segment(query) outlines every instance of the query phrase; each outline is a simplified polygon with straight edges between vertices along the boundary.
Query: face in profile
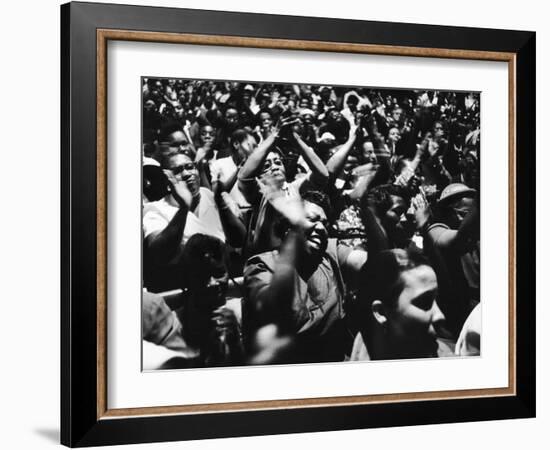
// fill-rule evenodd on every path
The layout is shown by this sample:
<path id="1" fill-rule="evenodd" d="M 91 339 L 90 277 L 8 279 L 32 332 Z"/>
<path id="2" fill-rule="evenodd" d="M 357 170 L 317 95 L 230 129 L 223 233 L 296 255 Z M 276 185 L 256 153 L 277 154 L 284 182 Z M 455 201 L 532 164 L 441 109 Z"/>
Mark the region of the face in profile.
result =
<path id="1" fill-rule="evenodd" d="M 246 137 L 239 145 L 238 152 L 245 158 L 246 158 L 251 155 L 254 150 L 255 149 L 257 144 L 256 141 L 252 135 L 247 135 Z"/>
<path id="2" fill-rule="evenodd" d="M 174 113 L 176 118 L 178 119 L 182 119 L 184 116 L 185 111 L 183 107 L 180 102 L 176 102 L 174 105 Z"/>
<path id="3" fill-rule="evenodd" d="M 406 357 L 426 357 L 435 356 L 437 351 L 436 332 L 444 317 L 437 304 L 437 282 L 434 270 L 429 265 L 421 265 L 401 273 L 400 280 L 401 288 L 392 306 L 384 307 L 383 320 L 387 335 L 392 347 L 399 350 Z"/>
<path id="4" fill-rule="evenodd" d="M 408 208 L 406 202 L 401 196 L 391 195 L 391 205 L 382 219 L 382 224 L 387 234 L 395 245 L 402 246 L 406 243 L 411 236 L 411 231 L 409 228 L 406 213 Z"/>
<path id="5" fill-rule="evenodd" d="M 195 279 L 196 282 L 190 286 L 190 290 L 196 299 L 199 309 L 206 311 L 213 311 L 224 304 L 227 291 L 229 278 L 227 270 L 223 262 L 213 261 L 208 268 L 203 268 L 208 272 L 199 274 Z"/>
<path id="6" fill-rule="evenodd" d="M 167 136 L 167 141 L 170 147 L 177 147 L 179 148 L 188 145 L 188 141 L 186 136 L 183 131 L 176 131 Z"/>
<path id="7" fill-rule="evenodd" d="M 436 122 L 434 125 L 434 135 L 436 139 L 444 137 L 445 134 L 443 124 L 440 122 Z"/>
<path id="8" fill-rule="evenodd" d="M 464 197 L 454 202 L 450 205 L 451 213 L 451 223 L 449 224 L 451 228 L 456 229 L 460 227 L 465 218 L 472 209 L 474 202 L 474 198 Z"/>
<path id="9" fill-rule="evenodd" d="M 306 232 L 306 252 L 311 256 L 323 254 L 326 250 L 328 242 L 328 219 L 325 212 L 321 206 L 311 202 L 305 201 L 304 206 L 305 213 L 307 220 L 314 225 Z"/>
<path id="10" fill-rule="evenodd" d="M 176 179 L 184 181 L 193 196 L 199 192 L 200 185 L 199 184 L 199 173 L 195 163 L 186 154 L 175 154 L 169 158 L 166 169 L 171 170 Z"/>

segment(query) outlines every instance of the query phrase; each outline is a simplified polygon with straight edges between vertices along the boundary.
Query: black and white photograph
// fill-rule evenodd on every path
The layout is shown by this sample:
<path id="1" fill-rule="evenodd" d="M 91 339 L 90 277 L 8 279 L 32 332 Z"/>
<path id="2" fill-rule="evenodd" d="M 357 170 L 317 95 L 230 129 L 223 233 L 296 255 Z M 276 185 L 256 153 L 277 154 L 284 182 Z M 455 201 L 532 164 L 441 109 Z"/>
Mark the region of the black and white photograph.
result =
<path id="1" fill-rule="evenodd" d="M 481 352 L 480 257 L 479 199 L 480 189 L 480 93 L 418 89 L 142 77 L 142 174 L 143 288 L 142 305 L 143 371 L 212 367 L 479 356 Z"/>

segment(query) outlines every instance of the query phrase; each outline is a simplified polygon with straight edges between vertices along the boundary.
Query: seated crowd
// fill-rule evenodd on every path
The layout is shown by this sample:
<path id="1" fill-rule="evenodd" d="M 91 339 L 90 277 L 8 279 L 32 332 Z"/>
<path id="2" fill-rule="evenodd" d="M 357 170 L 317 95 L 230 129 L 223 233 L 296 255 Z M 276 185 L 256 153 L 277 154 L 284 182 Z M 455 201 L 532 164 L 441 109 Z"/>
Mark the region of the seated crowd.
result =
<path id="1" fill-rule="evenodd" d="M 148 78 L 143 85 L 143 369 L 160 369 L 257 364 L 279 364 L 480 355 L 479 243 L 479 176 L 480 160 L 479 97 L 477 93 L 379 89 L 287 84 L 228 82 Z"/>

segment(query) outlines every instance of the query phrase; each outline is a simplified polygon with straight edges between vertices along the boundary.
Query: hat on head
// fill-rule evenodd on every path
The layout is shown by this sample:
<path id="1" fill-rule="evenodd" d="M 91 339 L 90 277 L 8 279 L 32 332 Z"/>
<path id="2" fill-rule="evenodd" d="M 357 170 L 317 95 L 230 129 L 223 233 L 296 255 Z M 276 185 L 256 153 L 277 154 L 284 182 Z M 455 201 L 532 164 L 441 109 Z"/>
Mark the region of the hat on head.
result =
<path id="1" fill-rule="evenodd" d="M 454 200 L 461 198 L 468 197 L 473 197 L 477 191 L 461 183 L 452 183 L 445 187 L 442 192 L 439 199 L 438 204 L 440 206 L 446 206 Z"/>
<path id="2" fill-rule="evenodd" d="M 300 111 L 299 115 L 302 117 L 306 115 L 310 115 L 314 116 L 315 114 L 316 113 L 312 110 L 307 108 L 305 108 Z"/>
<path id="3" fill-rule="evenodd" d="M 320 137 L 318 141 L 319 142 L 321 142 L 327 140 L 336 140 L 336 138 L 332 133 L 328 132 L 324 132 Z"/>

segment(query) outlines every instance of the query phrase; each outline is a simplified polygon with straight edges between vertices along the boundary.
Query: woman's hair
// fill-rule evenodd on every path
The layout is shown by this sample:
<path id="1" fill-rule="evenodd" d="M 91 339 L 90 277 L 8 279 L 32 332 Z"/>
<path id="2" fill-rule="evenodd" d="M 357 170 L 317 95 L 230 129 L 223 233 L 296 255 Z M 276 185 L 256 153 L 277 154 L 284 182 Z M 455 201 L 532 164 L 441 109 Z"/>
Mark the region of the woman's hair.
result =
<path id="1" fill-rule="evenodd" d="M 315 204 L 322 208 L 330 222 L 332 215 L 332 207 L 328 196 L 323 192 L 315 190 L 309 190 L 301 193 L 302 200 Z M 279 214 L 276 214 L 273 225 L 273 232 L 275 236 L 281 239 L 283 238 L 290 227 L 290 224 L 287 219 Z"/>
<path id="2" fill-rule="evenodd" d="M 396 303 L 403 286 L 402 273 L 423 265 L 429 265 L 428 261 L 423 255 L 416 251 L 399 249 L 392 249 L 390 250 L 385 250 L 369 257 L 362 270 L 361 282 L 359 300 L 361 306 L 365 312 L 369 311 L 373 301 L 379 300 L 388 307 L 393 308 Z"/>
<path id="3" fill-rule="evenodd" d="M 249 137 L 247 136 L 252 136 L 252 135 L 248 130 L 240 128 L 240 129 L 235 130 L 232 134 L 230 140 L 232 146 L 235 143 L 241 144 L 243 142 Z"/>
<path id="4" fill-rule="evenodd" d="M 185 287 L 200 287 L 206 283 L 212 274 L 221 274 L 227 272 L 228 263 L 227 259 L 228 257 L 225 244 L 218 238 L 208 235 L 198 233 L 191 236 L 185 244 L 181 257 L 182 277 Z"/>
<path id="5" fill-rule="evenodd" d="M 166 120 L 163 124 L 160 129 L 159 135 L 160 141 L 166 141 L 171 134 L 176 132 L 179 131 L 183 131 L 182 125 L 178 122 L 174 120 Z"/>
<path id="6" fill-rule="evenodd" d="M 329 219 L 332 217 L 332 209 L 330 201 L 328 195 L 321 191 L 315 190 L 308 190 L 301 193 L 302 200 L 311 203 L 315 204 L 322 208 Z"/>
<path id="7" fill-rule="evenodd" d="M 374 301 L 380 301 L 387 312 L 396 310 L 399 298 L 404 288 L 405 281 L 403 274 L 418 267 L 429 265 L 427 261 L 419 252 L 401 249 L 383 250 L 369 258 L 363 268 L 360 280 L 361 284 L 357 301 L 356 313 L 358 320 L 357 324 L 369 351 L 374 351 L 373 345 L 375 337 L 380 332 L 380 325 L 374 315 L 372 306 Z"/>
<path id="8" fill-rule="evenodd" d="M 391 196 L 397 196 L 403 198 L 406 202 L 410 201 L 410 197 L 406 189 L 398 185 L 392 184 L 384 184 L 376 187 L 364 194 L 360 202 L 362 210 L 369 207 L 373 207 L 378 217 L 382 217 L 392 206 L 392 201 Z"/>

